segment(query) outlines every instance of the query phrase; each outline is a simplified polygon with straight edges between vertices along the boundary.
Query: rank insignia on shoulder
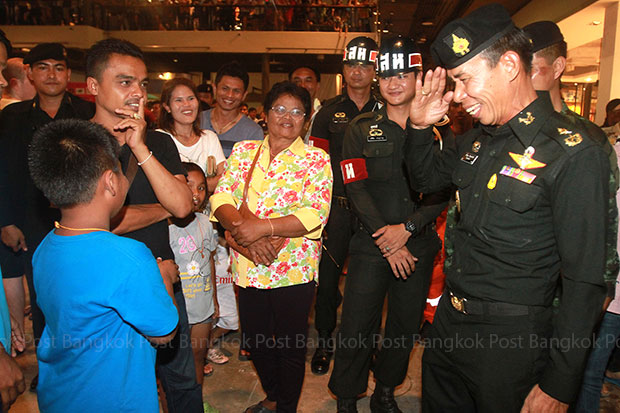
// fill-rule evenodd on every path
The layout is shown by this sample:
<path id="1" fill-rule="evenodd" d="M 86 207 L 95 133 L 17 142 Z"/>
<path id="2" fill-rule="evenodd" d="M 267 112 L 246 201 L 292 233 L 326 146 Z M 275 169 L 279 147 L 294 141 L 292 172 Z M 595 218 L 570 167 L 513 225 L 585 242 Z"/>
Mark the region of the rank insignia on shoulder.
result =
<path id="1" fill-rule="evenodd" d="M 576 134 L 571 135 L 564 140 L 565 144 L 570 147 L 576 146 L 576 145 L 580 144 L 583 140 L 583 139 L 579 133 L 574 133 Z"/>
<path id="2" fill-rule="evenodd" d="M 462 161 L 471 165 L 473 165 L 476 161 L 478 159 L 478 155 L 473 154 L 468 152 L 467 152 L 461 157 L 461 161 Z"/>
<path id="3" fill-rule="evenodd" d="M 558 133 L 561 135 L 572 134 L 573 132 L 568 130 L 564 128 L 557 128 Z"/>
<path id="4" fill-rule="evenodd" d="M 478 141 L 474 141 L 472 145 L 472 152 L 477 153 L 478 153 L 481 147 L 481 143 Z"/>
<path id="5" fill-rule="evenodd" d="M 532 112 L 527 112 L 525 118 L 518 118 L 518 120 L 520 123 L 524 123 L 526 126 L 531 124 L 535 119 L 534 115 L 533 117 L 531 113 Z"/>
<path id="6" fill-rule="evenodd" d="M 369 130 L 369 134 L 367 137 L 367 141 L 370 142 L 378 142 L 387 141 L 387 139 L 382 130 L 377 128 L 373 129 L 372 128 Z"/>
<path id="7" fill-rule="evenodd" d="M 349 120 L 345 112 L 336 112 L 333 116 L 332 121 L 335 123 L 348 123 Z"/>
<path id="8" fill-rule="evenodd" d="M 520 181 L 530 184 L 535 180 L 536 176 L 519 168 L 516 168 L 506 165 L 501 168 L 500 174 L 506 176 L 511 177 Z"/>

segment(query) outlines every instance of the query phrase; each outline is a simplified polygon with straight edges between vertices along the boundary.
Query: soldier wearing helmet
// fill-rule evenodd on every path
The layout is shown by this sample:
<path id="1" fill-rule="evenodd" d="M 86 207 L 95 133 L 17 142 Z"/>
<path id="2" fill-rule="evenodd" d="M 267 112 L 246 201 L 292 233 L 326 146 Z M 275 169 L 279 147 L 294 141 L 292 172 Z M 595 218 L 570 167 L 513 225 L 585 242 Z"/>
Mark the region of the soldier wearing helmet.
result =
<path id="1" fill-rule="evenodd" d="M 447 205 L 448 197 L 437 199 L 426 206 L 422 206 L 427 200 L 414 192 L 406 172 L 404 146 L 410 134 L 414 132 L 409 125 L 409 106 L 415 95 L 416 75 L 422 68 L 422 59 L 416 44 L 410 39 L 399 37 L 382 42 L 377 62 L 380 92 L 386 103 L 379 111 L 362 114 L 354 119 L 345 133 L 341 169 L 348 199 L 359 222 L 350 244 L 350 259 L 345 290 L 340 332 L 337 341 L 334 369 L 329 384 L 330 390 L 338 396 L 338 412 L 356 412 L 356 398 L 366 390 L 371 358 L 376 347 L 386 295 L 388 300 L 388 312 L 383 340 L 374 365 L 375 390 L 371 398 L 370 407 L 373 412 L 400 412 L 393 395 L 394 388 L 402 383 L 406 376 L 410 353 L 420 326 L 435 255 L 440 247 L 440 242 L 433 226 L 434 220 Z"/>
<path id="2" fill-rule="evenodd" d="M 357 37 L 349 42 L 344 52 L 343 67 L 343 74 L 345 86 L 343 93 L 326 102 L 316 115 L 310 132 L 309 143 L 314 146 L 320 147 L 330 154 L 331 162 L 334 175 L 333 196 L 329 220 L 324 233 L 327 234 L 324 245 L 327 250 L 323 253 L 320 265 L 321 280 L 317 292 L 315 312 L 315 324 L 319 337 L 319 342 L 311 363 L 311 369 L 314 374 L 327 374 L 333 353 L 332 333 L 336 326 L 337 309 L 342 299 L 338 287 L 339 281 L 347 254 L 350 240 L 354 229 L 354 217 L 350 210 L 350 204 L 346 197 L 339 164 L 342 159 L 342 144 L 345 131 L 351 120 L 362 113 L 373 111 L 379 107 L 379 103 L 371 93 L 371 86 L 374 79 L 375 65 L 378 49 L 376 42 L 369 37 Z"/>

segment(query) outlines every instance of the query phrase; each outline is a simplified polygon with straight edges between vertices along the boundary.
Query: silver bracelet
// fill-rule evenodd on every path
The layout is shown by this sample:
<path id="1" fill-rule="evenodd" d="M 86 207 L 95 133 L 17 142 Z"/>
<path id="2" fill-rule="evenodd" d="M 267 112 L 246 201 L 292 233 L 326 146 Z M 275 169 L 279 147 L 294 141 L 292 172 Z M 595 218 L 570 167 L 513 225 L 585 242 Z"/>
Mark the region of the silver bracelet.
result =
<path id="1" fill-rule="evenodd" d="M 144 164 L 152 157 L 153 153 L 151 150 L 150 153 L 148 157 L 143 161 L 141 162 L 137 162 L 138 167 L 139 166 L 142 166 Z"/>

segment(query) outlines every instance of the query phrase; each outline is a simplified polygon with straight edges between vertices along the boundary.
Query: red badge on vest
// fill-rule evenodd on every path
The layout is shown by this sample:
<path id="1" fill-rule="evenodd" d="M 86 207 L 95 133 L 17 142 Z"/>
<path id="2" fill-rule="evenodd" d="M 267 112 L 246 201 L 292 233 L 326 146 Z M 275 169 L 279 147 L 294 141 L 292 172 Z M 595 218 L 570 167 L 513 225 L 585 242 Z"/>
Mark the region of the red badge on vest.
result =
<path id="1" fill-rule="evenodd" d="M 340 163 L 344 184 L 346 184 L 366 179 L 368 178 L 365 159 L 361 158 L 354 158 L 341 161 Z"/>
<path id="2" fill-rule="evenodd" d="M 322 149 L 327 153 L 329 154 L 329 140 L 315 137 L 314 136 L 310 136 L 308 142 L 310 146 L 313 146 Z"/>

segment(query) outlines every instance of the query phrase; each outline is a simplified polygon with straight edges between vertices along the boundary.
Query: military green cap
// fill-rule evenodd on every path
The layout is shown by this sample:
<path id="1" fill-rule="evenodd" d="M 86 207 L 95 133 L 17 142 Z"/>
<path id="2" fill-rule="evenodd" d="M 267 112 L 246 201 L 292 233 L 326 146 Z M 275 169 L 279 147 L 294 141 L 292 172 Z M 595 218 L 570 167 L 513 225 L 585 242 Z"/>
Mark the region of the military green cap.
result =
<path id="1" fill-rule="evenodd" d="M 513 29 L 515 26 L 508 12 L 501 4 L 490 4 L 476 9 L 468 15 L 448 23 L 439 33 L 431 46 L 431 51 L 433 58 L 437 64 L 447 69 L 452 69 L 468 61 L 493 44 L 499 39 Z"/>
<path id="2" fill-rule="evenodd" d="M 557 43 L 563 42 L 564 38 L 557 24 L 551 21 L 538 21 L 523 27 L 523 30 L 530 39 L 532 46 L 531 51 L 534 53 L 540 50 Z"/>

